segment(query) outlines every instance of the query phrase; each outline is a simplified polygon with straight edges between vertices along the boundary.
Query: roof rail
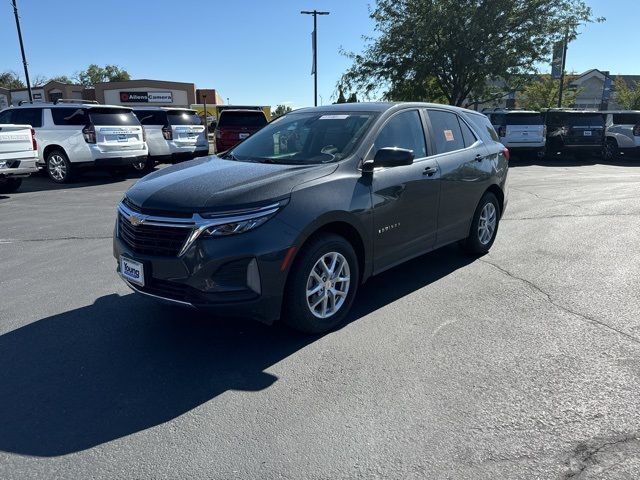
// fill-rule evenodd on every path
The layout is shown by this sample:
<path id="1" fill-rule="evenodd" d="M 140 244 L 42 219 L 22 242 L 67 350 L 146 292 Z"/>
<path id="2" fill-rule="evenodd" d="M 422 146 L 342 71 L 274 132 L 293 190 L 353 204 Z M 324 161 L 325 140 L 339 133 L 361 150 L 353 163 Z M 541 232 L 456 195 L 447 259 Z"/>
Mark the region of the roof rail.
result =
<path id="1" fill-rule="evenodd" d="M 61 99 L 57 99 L 54 101 L 54 105 L 56 105 L 60 103 L 69 103 L 90 104 L 98 104 L 100 103 L 95 100 L 71 99 L 68 99 L 60 98 Z"/>
<path id="2" fill-rule="evenodd" d="M 43 104 L 52 103 L 50 102 L 45 102 L 41 100 L 30 101 L 28 100 L 21 100 L 18 102 L 18 106 L 20 106 L 24 104 Z"/>

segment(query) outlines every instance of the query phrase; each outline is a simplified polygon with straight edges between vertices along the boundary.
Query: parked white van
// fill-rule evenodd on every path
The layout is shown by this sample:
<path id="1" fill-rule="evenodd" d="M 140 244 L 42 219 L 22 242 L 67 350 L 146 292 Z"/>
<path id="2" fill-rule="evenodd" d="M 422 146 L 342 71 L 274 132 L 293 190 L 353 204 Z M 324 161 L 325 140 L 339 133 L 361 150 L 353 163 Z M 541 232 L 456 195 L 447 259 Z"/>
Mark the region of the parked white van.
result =
<path id="1" fill-rule="evenodd" d="M 35 137 L 35 130 L 29 125 L 19 125 L 10 124 L 6 125 L 0 125 L 0 193 L 12 193 L 18 190 L 24 178 L 38 171 L 36 163 L 38 158 L 37 143 Z"/>
<path id="2" fill-rule="evenodd" d="M 180 108 L 158 107 L 135 107 L 134 112 L 145 130 L 149 154 L 148 160 L 145 165 L 134 164 L 135 168 L 142 170 L 149 171 L 158 163 L 174 163 L 208 155 L 209 149 L 205 129 L 201 119 L 195 110 Z"/>
<path id="3" fill-rule="evenodd" d="M 37 103 L 11 107 L 0 112 L 0 124 L 18 123 L 31 125 L 35 130 L 38 141 L 39 165 L 45 168 L 51 180 L 57 183 L 69 182 L 77 172 L 86 167 L 120 168 L 146 161 L 148 153 L 143 128 L 130 107 L 101 105 L 76 101 L 68 103 L 60 101 L 53 104 Z"/>

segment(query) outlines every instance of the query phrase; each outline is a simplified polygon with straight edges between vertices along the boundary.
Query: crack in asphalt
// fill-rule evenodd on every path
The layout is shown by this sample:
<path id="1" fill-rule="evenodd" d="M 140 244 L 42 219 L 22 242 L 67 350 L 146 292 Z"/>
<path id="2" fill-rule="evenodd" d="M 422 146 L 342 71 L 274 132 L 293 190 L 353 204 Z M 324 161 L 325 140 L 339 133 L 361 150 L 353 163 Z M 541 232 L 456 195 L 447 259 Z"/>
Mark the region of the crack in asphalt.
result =
<path id="1" fill-rule="evenodd" d="M 616 217 L 621 216 L 636 217 L 640 216 L 640 213 L 617 213 L 613 214 L 601 213 L 594 214 L 579 214 L 575 215 L 571 214 L 563 214 L 551 215 L 528 217 L 522 217 L 504 218 L 500 221 L 509 221 L 532 220 L 541 220 L 555 218 L 576 218 L 599 217 Z"/>
<path id="2" fill-rule="evenodd" d="M 572 455 L 566 462 L 570 471 L 565 474 L 565 480 L 577 478 L 591 466 L 596 463 L 594 458 L 596 455 L 609 447 L 614 447 L 618 445 L 638 440 L 637 434 L 625 434 L 613 441 L 603 442 L 598 445 L 593 446 L 583 443 L 576 447 Z M 607 470 L 619 464 L 619 462 L 605 469 Z M 574 466 L 571 465 L 573 459 L 578 464 Z"/>
<path id="3" fill-rule="evenodd" d="M 509 188 L 513 190 L 519 191 L 533 196 L 537 198 L 554 202 L 560 204 L 564 205 L 568 205 L 583 209 L 584 207 L 583 205 L 577 204 L 548 197 L 544 197 L 536 193 L 531 192 L 517 187 L 510 186 Z"/>
<path id="4" fill-rule="evenodd" d="M 586 315 L 560 304 L 551 297 L 548 293 L 531 281 L 516 275 L 504 268 L 490 261 L 480 258 L 479 261 L 493 267 L 504 274 L 512 278 L 524 283 L 530 287 L 530 288 L 544 296 L 549 303 L 561 310 L 585 321 L 604 328 L 625 337 L 631 341 L 640 345 L 640 339 L 630 334 L 616 328 L 596 318 Z"/>
<path id="5" fill-rule="evenodd" d="M 0 244 L 9 244 L 15 243 L 34 242 L 56 241 L 75 240 L 96 240 L 111 239 L 113 238 L 112 234 L 107 236 L 70 236 L 64 237 L 44 238 L 22 239 L 0 239 Z"/>

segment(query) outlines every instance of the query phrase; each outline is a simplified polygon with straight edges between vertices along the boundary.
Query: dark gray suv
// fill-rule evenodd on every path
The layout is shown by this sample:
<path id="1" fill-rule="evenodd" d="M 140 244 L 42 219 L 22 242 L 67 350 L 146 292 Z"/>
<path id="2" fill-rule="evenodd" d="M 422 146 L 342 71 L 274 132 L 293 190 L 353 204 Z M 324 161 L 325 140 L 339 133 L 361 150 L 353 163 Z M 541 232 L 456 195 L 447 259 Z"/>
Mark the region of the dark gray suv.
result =
<path id="1" fill-rule="evenodd" d="M 119 206 L 114 238 L 114 254 L 119 274 L 133 290 L 160 300 L 226 314 L 242 314 L 270 324 L 280 318 L 293 327 L 306 332 L 322 332 L 336 327 L 346 318 L 360 284 L 373 275 L 439 247 L 456 242 L 475 255 L 487 252 L 494 242 L 507 197 L 508 150 L 502 145 L 486 116 L 460 108 L 424 103 L 360 103 L 301 109 L 277 119 L 223 155 L 206 157 L 156 171 L 134 184 Z"/>

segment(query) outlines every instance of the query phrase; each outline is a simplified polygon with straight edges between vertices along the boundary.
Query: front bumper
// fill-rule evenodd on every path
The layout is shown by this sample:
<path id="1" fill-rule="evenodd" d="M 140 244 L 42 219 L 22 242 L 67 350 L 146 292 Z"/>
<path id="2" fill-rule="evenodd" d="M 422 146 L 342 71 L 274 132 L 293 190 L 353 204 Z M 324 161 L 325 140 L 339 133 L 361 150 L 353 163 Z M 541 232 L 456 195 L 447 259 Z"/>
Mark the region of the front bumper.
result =
<path id="1" fill-rule="evenodd" d="M 143 263 L 145 286 L 135 285 L 123 278 L 129 287 L 135 291 L 160 301 L 210 311 L 218 315 L 248 317 L 270 324 L 279 318 L 288 269 L 283 267 L 283 262 L 297 235 L 295 231 L 275 217 L 254 230 L 233 236 L 216 238 L 200 238 L 181 256 L 157 256 L 140 254 L 120 237 L 117 228 L 113 243 L 113 254 L 118 261 L 117 270 L 120 275 L 120 256 Z M 255 261 L 259 277 L 259 289 L 248 287 L 247 270 L 251 261 Z"/>

